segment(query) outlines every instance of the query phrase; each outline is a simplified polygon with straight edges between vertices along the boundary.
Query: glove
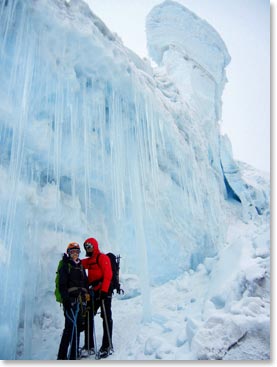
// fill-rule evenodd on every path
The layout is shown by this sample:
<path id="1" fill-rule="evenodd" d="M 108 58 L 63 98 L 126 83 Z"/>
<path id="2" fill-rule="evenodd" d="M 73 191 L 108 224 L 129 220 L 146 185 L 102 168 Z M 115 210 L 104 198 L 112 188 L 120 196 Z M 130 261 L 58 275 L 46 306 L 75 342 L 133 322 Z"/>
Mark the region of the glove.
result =
<path id="1" fill-rule="evenodd" d="M 63 303 L 63 304 L 65 311 L 70 311 L 71 307 L 71 302 L 69 298 L 67 299 L 65 299 Z"/>
<path id="2" fill-rule="evenodd" d="M 100 299 L 101 301 L 107 299 L 108 295 L 108 293 L 104 291 L 100 291 Z"/>
<path id="3" fill-rule="evenodd" d="M 86 302 L 89 302 L 91 298 L 89 293 L 87 293 L 86 292 L 85 297 Z"/>

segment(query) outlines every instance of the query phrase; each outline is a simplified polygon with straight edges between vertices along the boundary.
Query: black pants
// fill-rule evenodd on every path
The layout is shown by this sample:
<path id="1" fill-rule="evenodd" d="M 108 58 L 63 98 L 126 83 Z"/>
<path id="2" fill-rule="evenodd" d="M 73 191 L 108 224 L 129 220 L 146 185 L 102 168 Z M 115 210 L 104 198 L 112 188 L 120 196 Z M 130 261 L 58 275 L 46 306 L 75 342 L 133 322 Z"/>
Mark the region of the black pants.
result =
<path id="1" fill-rule="evenodd" d="M 60 344 L 57 359 L 62 360 L 68 360 L 69 347 L 70 351 L 69 360 L 76 360 L 78 356 L 79 344 L 80 336 L 80 332 L 84 330 L 84 319 L 82 313 L 82 309 L 77 302 L 72 306 L 71 310 L 64 311 L 65 319 L 65 324 Z M 75 317 L 78 306 L 78 310 L 77 318 L 74 324 L 74 315 Z"/>
<path id="2" fill-rule="evenodd" d="M 102 305 L 102 301 L 100 301 L 99 294 L 95 293 L 91 301 L 89 312 L 87 314 L 87 319 L 85 333 L 85 348 L 87 349 L 94 348 L 94 336 L 93 332 L 94 326 L 94 317 L 100 307 L 101 309 L 101 316 L 103 324 L 103 329 L 102 348 L 109 348 L 109 341 L 104 312 Z M 104 304 L 106 312 L 111 342 L 112 346 L 112 334 L 113 324 L 111 306 L 112 300 L 112 296 L 110 296 L 104 300 Z"/>

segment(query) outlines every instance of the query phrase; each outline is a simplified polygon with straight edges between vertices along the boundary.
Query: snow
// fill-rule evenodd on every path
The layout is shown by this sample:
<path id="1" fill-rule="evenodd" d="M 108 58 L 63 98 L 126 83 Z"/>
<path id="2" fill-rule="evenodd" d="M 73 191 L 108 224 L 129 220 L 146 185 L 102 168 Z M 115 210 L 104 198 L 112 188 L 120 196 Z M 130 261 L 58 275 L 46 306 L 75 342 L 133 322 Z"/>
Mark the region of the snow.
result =
<path id="1" fill-rule="evenodd" d="M 125 360 L 270 359 L 270 178 L 244 163 L 234 161 L 228 137 L 220 135 L 221 95 L 226 81 L 225 70 L 230 58 L 224 42 L 212 27 L 178 3 L 166 1 L 152 10 L 147 19 L 149 52 L 159 65 L 155 68 L 128 49 L 82 1 L 42 0 L 38 1 L 0 0 L 0 147 L 0 154 L 0 240 L 1 260 L 0 355 L 2 359 L 39 360 L 55 360 L 63 326 L 63 312 L 54 299 L 54 281 L 57 264 L 67 244 L 73 240 L 81 243 L 89 236 L 96 236 L 103 252 L 111 251 L 122 256 L 121 281 L 126 294 L 114 297 L 113 308 L 115 352 L 109 360 Z M 100 344 L 102 321 L 97 317 L 97 339 Z"/>
<path id="2" fill-rule="evenodd" d="M 151 297 L 154 307 L 151 322 L 143 323 L 141 317 L 142 297 L 135 292 L 130 292 L 131 284 L 136 288 L 136 281 L 125 275 L 121 276 L 122 285 L 126 292 L 128 288 L 129 297 L 115 296 L 113 300 L 114 340 L 115 353 L 108 360 L 170 360 L 221 359 L 225 360 L 256 359 L 269 359 L 270 305 L 269 268 L 269 253 L 266 259 L 257 260 L 256 268 L 250 271 L 249 265 L 251 258 L 245 256 L 245 252 L 253 252 L 256 243 L 262 234 L 266 236 L 268 232 L 267 224 L 258 227 L 254 223 L 249 236 L 249 224 L 245 224 L 240 220 L 236 220 L 231 226 L 226 246 L 217 257 L 206 261 L 194 271 L 188 271 L 177 278 L 162 285 L 151 288 Z M 62 316 L 59 325 L 55 323 L 50 313 L 45 313 L 42 322 L 42 327 L 36 335 L 33 342 L 38 347 L 33 359 L 55 359 L 61 330 Z M 99 343 L 101 339 L 102 322 L 99 315 L 96 318 L 96 327 Z M 57 315 L 62 313 L 56 304 Z M 229 256 L 234 253 L 233 263 Z M 231 235 L 236 230 L 236 236 Z M 238 248 L 246 249 L 240 252 Z M 238 264 L 234 265 L 236 258 Z"/>

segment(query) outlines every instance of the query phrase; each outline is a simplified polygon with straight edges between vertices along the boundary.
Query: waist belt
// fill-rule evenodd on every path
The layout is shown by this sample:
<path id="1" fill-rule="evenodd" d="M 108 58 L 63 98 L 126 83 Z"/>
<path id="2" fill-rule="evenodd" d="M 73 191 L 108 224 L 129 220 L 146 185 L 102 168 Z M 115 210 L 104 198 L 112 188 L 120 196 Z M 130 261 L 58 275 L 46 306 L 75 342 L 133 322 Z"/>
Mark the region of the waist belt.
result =
<path id="1" fill-rule="evenodd" d="M 72 287 L 68 289 L 68 293 L 76 291 L 82 291 L 86 293 L 88 292 L 86 288 L 78 287 Z"/>

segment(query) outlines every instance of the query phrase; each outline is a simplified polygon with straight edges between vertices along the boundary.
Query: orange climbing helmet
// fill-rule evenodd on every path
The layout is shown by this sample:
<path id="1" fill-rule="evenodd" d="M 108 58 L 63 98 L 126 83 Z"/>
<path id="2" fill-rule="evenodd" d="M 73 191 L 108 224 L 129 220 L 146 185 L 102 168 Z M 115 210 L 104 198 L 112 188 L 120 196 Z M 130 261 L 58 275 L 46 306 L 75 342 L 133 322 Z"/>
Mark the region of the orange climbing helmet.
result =
<path id="1" fill-rule="evenodd" d="M 70 254 L 70 251 L 73 250 L 79 250 L 79 254 L 81 250 L 80 251 L 80 247 L 78 243 L 76 242 L 72 242 L 68 244 L 67 249 L 67 253 Z"/>

